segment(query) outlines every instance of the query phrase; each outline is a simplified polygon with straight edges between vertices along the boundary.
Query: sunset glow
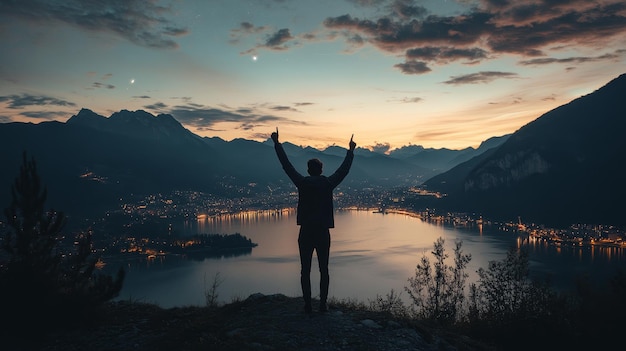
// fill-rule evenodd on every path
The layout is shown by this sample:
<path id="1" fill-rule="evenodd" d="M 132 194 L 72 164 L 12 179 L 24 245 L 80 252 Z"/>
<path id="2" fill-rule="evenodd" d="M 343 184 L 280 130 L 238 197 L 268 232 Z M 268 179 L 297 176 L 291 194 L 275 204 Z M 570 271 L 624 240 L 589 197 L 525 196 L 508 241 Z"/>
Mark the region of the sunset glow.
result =
<path id="1" fill-rule="evenodd" d="M 106 116 L 123 109 L 170 114 L 191 131 L 202 136 L 264 140 L 279 126 L 282 140 L 321 148 L 334 144 L 346 147 L 351 134 L 360 147 L 397 148 L 408 144 L 458 149 L 478 145 L 487 138 L 511 133 L 550 110 L 595 90 L 626 71 L 626 3 L 621 0 L 573 0 L 568 2 L 540 0 L 506 1 L 482 0 L 388 0 L 300 1 L 292 0 L 138 1 L 114 2 L 105 7 L 92 2 L 73 1 L 63 3 L 39 0 L 24 2 L 0 2 L 0 37 L 5 48 L 0 58 L 0 122 L 65 121 L 84 107 Z"/>

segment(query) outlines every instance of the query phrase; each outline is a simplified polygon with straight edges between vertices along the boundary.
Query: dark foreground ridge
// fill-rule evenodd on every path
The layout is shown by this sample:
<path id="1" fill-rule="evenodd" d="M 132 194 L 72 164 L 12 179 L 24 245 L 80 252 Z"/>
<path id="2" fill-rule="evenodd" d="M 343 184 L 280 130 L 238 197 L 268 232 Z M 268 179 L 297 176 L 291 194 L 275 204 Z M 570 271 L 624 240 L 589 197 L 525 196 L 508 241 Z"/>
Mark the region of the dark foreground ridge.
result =
<path id="1" fill-rule="evenodd" d="M 328 312 L 307 315 L 303 312 L 302 297 L 288 297 L 281 294 L 267 295 L 256 293 L 244 300 L 231 303 L 218 308 L 198 307 L 187 307 L 166 309 L 150 304 L 123 301 L 109 304 L 95 323 L 77 330 L 50 333 L 40 340 L 23 340 L 8 350 L 94 350 L 135 350 L 302 350 L 404 350 L 487 350 L 486 346 L 462 336 L 446 334 L 445 331 L 428 328 L 420 324 L 395 318 L 388 313 L 376 312 L 347 303 L 330 303 Z"/>

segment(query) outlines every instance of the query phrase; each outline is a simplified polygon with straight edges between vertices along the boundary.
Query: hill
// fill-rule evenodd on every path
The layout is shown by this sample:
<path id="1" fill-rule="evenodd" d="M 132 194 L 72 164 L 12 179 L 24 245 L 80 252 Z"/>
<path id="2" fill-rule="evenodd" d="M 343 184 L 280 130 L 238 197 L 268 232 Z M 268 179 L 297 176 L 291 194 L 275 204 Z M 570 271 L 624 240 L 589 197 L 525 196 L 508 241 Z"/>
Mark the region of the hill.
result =
<path id="1" fill-rule="evenodd" d="M 87 110 L 82 110 L 78 115 L 71 118 L 67 123 L 45 122 L 37 124 L 11 123 L 0 125 L 0 143 L 3 149 L 13 151 L 3 153 L 0 161 L 6 171 L 0 175 L 0 197 L 8 205 L 10 185 L 18 170 L 24 150 L 36 160 L 40 174 L 49 190 L 50 206 L 74 214 L 109 208 L 118 203 L 120 198 L 128 198 L 131 194 L 165 192 L 175 188 L 195 187 L 198 191 L 219 192 L 215 177 L 225 173 L 219 161 L 219 155 L 213 155 L 210 159 L 205 156 L 211 153 L 211 148 L 198 138 L 194 138 L 176 122 L 164 117 L 156 118 L 150 115 L 122 112 L 105 120 Z M 175 127 L 179 135 L 172 133 Z"/>
<path id="2" fill-rule="evenodd" d="M 484 345 L 465 337 L 441 330 L 429 328 L 423 324 L 403 320 L 382 312 L 374 312 L 358 305 L 340 304 L 332 306 L 327 314 L 304 315 L 301 298 L 290 297 L 280 294 L 270 295 L 254 294 L 244 300 L 234 302 L 218 308 L 198 307 L 188 307 L 165 309 L 149 304 L 122 302 L 112 303 L 102 312 L 100 320 L 89 326 L 74 330 L 52 332 L 40 339 L 21 340 L 6 351 L 29 349 L 45 351 L 68 350 L 116 351 L 171 350 L 230 350 L 234 351 L 255 350 L 376 350 L 394 351 L 417 350 L 421 351 L 450 350 L 490 350 Z"/>
<path id="3" fill-rule="evenodd" d="M 626 205 L 623 200 L 626 195 L 626 184 L 622 178 L 623 167 L 626 157 L 623 152 L 626 148 L 626 101 L 623 97 L 626 86 L 626 74 L 618 77 L 599 89 L 548 112 L 519 129 L 497 148 L 426 181 L 427 188 L 448 193 L 445 207 L 481 212 L 491 217 L 514 219 L 520 216 L 529 221 L 560 226 L 575 223 L 599 223 L 621 225 L 626 224 Z"/>

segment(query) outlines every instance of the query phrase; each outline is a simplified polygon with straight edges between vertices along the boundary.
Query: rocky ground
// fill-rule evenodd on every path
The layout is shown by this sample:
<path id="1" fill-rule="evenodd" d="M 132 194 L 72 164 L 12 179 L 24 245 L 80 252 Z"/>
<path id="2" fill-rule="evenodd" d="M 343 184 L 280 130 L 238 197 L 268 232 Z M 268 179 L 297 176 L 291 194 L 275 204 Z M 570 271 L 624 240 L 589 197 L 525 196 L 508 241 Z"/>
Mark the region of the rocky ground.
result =
<path id="1" fill-rule="evenodd" d="M 289 297 L 280 294 L 272 295 L 254 294 L 244 300 L 234 302 L 218 308 L 192 307 L 165 309 L 149 304 L 122 302 L 111 303 L 103 312 L 97 322 L 72 331 L 54 332 L 37 339 L 16 337 L 16 342 L 6 350 L 76 351 L 81 350 L 110 351 L 177 350 L 339 350 L 488 350 L 484 345 L 464 337 L 426 327 L 416 322 L 395 318 L 388 313 L 376 312 L 353 304 L 339 303 L 330 304 L 328 313 L 315 312 L 309 315 L 304 313 L 301 298 Z"/>

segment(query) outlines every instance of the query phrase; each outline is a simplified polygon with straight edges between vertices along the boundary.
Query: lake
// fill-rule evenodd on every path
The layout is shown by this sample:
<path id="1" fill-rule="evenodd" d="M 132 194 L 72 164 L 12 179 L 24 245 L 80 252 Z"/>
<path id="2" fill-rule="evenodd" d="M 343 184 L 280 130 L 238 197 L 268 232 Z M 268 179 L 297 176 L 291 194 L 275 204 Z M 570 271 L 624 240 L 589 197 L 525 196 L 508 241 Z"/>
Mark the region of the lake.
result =
<path id="1" fill-rule="evenodd" d="M 587 275 L 599 281 L 611 276 L 618 267 L 626 268 L 626 254 L 624 249 L 599 247 L 557 247 L 490 227 L 455 227 L 429 223 L 410 215 L 393 213 L 383 214 L 366 211 L 337 211 L 335 217 L 336 228 L 331 229 L 330 286 L 329 297 L 356 299 L 367 303 L 378 295 L 383 296 L 393 290 L 401 293 L 401 297 L 408 303 L 408 295 L 404 290 L 408 278 L 414 275 L 416 265 L 424 254 L 433 259 L 430 253 L 437 238 L 444 237 L 447 254 L 452 257 L 455 240 L 463 240 L 463 252 L 473 255 L 467 270 L 470 282 L 477 279 L 476 269 L 486 267 L 491 260 L 502 260 L 511 246 L 528 247 L 531 263 L 531 276 L 543 279 L 548 276 L 553 286 L 563 289 L 573 288 L 575 277 Z M 256 292 L 267 294 L 280 293 L 289 296 L 301 296 L 299 281 L 300 266 L 297 243 L 298 229 L 294 210 L 246 212 L 235 215 L 204 218 L 192 223 L 179 224 L 186 233 L 215 233 L 222 234 L 241 233 L 259 245 L 246 255 L 215 258 L 193 259 L 169 255 L 150 260 L 143 259 L 124 262 L 127 275 L 119 299 L 156 303 L 165 308 L 177 306 L 204 305 L 206 293 L 218 273 L 222 281 L 217 291 L 221 302 L 229 302 L 234 298 L 244 298 Z M 313 296 L 319 294 L 319 274 L 315 254 L 312 275 Z"/>

